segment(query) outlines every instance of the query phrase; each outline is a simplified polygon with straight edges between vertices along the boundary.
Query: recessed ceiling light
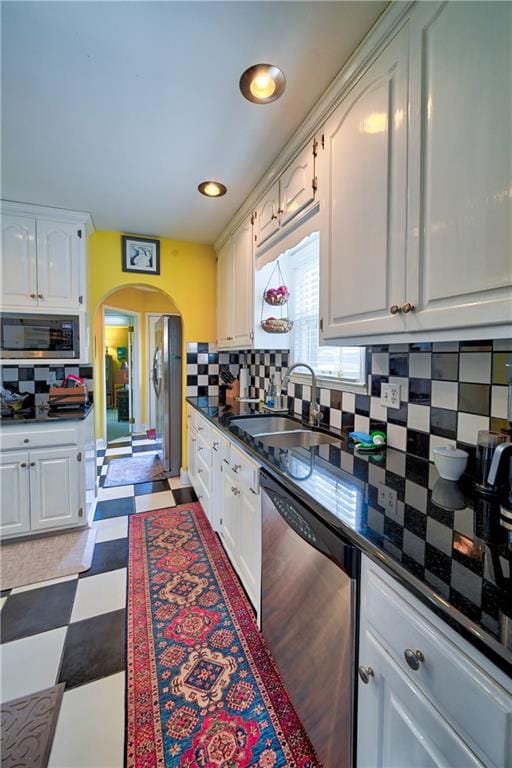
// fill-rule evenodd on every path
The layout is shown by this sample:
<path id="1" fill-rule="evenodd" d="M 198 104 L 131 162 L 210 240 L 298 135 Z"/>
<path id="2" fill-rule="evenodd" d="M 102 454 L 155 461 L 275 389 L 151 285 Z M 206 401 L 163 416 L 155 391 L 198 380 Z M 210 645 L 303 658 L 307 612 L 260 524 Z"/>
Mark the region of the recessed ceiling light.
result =
<path id="1" fill-rule="evenodd" d="M 283 72 L 277 67 L 273 65 L 261 63 L 250 67 L 241 76 L 239 85 L 242 93 L 245 98 L 254 103 L 262 104 L 271 102 L 279 98 L 284 92 L 286 85 L 286 80 Z"/>
<path id="2" fill-rule="evenodd" d="M 225 195 L 227 191 L 227 189 L 225 185 L 219 182 L 213 181 L 202 181 L 198 186 L 200 193 L 208 197 L 219 197 Z"/>

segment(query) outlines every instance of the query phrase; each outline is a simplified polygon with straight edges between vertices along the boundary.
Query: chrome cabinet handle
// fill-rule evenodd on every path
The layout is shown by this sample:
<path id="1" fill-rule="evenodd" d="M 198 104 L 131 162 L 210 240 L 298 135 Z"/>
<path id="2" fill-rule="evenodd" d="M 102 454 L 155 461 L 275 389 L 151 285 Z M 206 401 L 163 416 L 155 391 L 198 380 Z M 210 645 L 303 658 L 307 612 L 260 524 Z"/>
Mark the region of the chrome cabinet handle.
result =
<path id="1" fill-rule="evenodd" d="M 399 305 L 395 304 L 390 307 L 390 313 L 393 315 L 399 314 L 402 312 L 402 308 Z"/>
<path id="2" fill-rule="evenodd" d="M 23 441 L 24 443 L 28 443 L 30 442 L 29 438 L 25 438 Z"/>
<path id="3" fill-rule="evenodd" d="M 276 214 L 272 214 L 271 216 L 271 220 L 276 220 L 278 218 Z"/>
<path id="4" fill-rule="evenodd" d="M 197 450 L 200 451 L 204 450 L 203 449 L 203 446 L 198 446 Z"/>
<path id="5" fill-rule="evenodd" d="M 250 486 L 250 491 L 255 495 L 257 495 L 257 492 L 251 487 Z"/>
<path id="6" fill-rule="evenodd" d="M 192 437 L 194 438 L 191 438 L 191 440 L 192 442 L 196 442 L 196 438 Z"/>
<path id="7" fill-rule="evenodd" d="M 219 442 L 215 441 L 213 441 L 212 448 L 213 446 L 213 450 L 217 451 L 219 444 Z"/>
<path id="8" fill-rule="evenodd" d="M 30 298 L 34 299 L 38 298 L 37 297 L 36 293 L 30 293 Z"/>
<path id="9" fill-rule="evenodd" d="M 237 487 L 233 486 L 232 485 L 231 490 L 232 492 L 235 496 L 240 494 L 240 490 Z"/>
<path id="10" fill-rule="evenodd" d="M 27 463 L 25 462 L 21 463 L 20 466 L 21 468 L 25 468 L 27 467 Z"/>
<path id="11" fill-rule="evenodd" d="M 407 302 L 407 303 L 403 305 L 402 309 L 404 313 L 408 313 L 415 310 L 415 306 L 409 302 Z"/>
<path id="12" fill-rule="evenodd" d="M 358 673 L 361 680 L 364 684 L 369 684 L 370 678 L 374 677 L 374 670 L 370 667 L 366 667 L 360 666 L 358 669 Z"/>
<path id="13" fill-rule="evenodd" d="M 38 298 L 42 299 L 44 298 L 43 294 L 39 293 L 38 296 Z"/>
<path id="14" fill-rule="evenodd" d="M 234 464 L 232 468 L 233 472 L 238 473 L 238 471 L 243 467 L 239 464 Z"/>
<path id="15" fill-rule="evenodd" d="M 35 462 L 30 462 L 30 465 L 28 466 L 33 467 L 36 465 Z"/>
<path id="16" fill-rule="evenodd" d="M 416 671 L 420 668 L 420 664 L 424 662 L 425 658 L 422 652 L 419 650 L 414 651 L 408 648 L 409 649 L 405 649 L 404 654 L 405 660 L 410 668 Z"/>
<path id="17" fill-rule="evenodd" d="M 202 431 L 204 428 L 202 426 L 198 426 L 197 429 L 198 431 Z"/>

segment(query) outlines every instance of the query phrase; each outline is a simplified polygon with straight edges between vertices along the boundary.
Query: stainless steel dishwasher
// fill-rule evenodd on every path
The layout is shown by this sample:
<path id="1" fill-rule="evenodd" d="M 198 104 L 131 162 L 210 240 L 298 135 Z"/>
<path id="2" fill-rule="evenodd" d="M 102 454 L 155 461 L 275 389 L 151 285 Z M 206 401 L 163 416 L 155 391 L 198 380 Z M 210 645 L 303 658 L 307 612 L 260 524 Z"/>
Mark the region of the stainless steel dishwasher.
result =
<path id="1" fill-rule="evenodd" d="M 353 763 L 353 720 L 355 673 L 357 579 L 360 567 L 359 551 L 341 539 L 280 484 L 262 472 L 260 481 L 262 489 L 262 632 L 295 708 L 324 768 L 349 768 Z"/>

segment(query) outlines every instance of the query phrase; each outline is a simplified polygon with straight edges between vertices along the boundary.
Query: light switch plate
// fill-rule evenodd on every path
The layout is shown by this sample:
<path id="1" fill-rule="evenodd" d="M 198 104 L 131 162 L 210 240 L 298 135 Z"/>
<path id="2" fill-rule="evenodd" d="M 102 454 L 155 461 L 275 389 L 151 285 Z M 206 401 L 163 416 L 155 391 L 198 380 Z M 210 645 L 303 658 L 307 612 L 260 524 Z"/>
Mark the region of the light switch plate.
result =
<path id="1" fill-rule="evenodd" d="M 390 515 L 395 515 L 397 507 L 397 501 L 398 499 L 396 491 L 382 483 L 378 483 L 377 487 L 378 489 L 378 504 Z"/>
<path id="2" fill-rule="evenodd" d="M 400 385 L 398 384 L 383 383 L 381 386 L 380 404 L 388 408 L 399 409 L 401 404 Z"/>

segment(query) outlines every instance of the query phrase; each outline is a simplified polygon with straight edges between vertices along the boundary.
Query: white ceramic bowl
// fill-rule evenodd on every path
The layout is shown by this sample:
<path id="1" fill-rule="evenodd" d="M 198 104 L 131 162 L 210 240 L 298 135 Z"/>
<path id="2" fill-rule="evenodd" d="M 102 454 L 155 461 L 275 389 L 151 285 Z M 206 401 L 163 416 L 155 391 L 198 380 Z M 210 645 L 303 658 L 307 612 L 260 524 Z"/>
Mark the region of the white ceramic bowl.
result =
<path id="1" fill-rule="evenodd" d="M 468 459 L 468 453 L 452 446 L 443 446 L 433 449 L 434 458 L 434 462 L 441 478 L 452 481 L 457 481 L 463 473 L 466 467 Z"/>

